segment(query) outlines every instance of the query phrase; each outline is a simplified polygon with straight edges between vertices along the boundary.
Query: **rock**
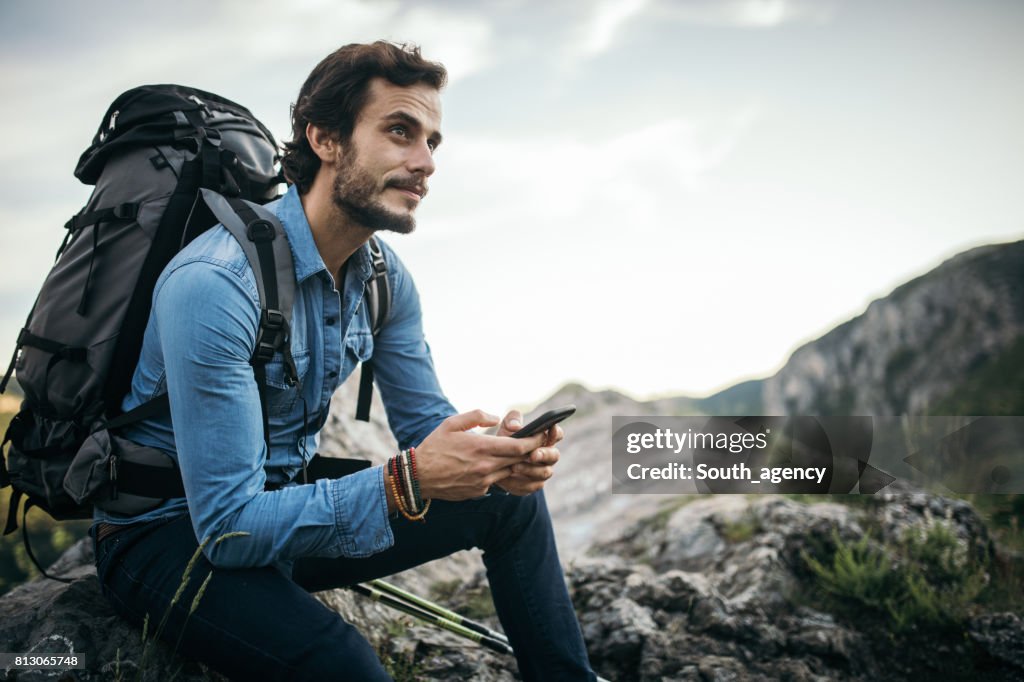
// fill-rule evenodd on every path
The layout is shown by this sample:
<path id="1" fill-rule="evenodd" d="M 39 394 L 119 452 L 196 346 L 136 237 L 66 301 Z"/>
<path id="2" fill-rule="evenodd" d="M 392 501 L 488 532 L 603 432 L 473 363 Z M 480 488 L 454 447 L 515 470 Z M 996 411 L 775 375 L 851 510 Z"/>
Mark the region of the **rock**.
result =
<path id="1" fill-rule="evenodd" d="M 90 539 L 75 543 L 47 572 L 73 581 L 69 584 L 42 578 L 18 586 L 0 598 L 0 652 L 77 653 L 85 656 L 86 669 L 70 671 L 59 679 L 87 682 L 116 679 L 134 680 L 145 648 L 140 630 L 120 619 L 101 594 L 93 563 Z M 399 672 L 415 672 L 417 679 L 439 680 L 464 679 L 499 682 L 515 680 L 516 665 L 513 657 L 496 654 L 453 634 L 434 628 L 346 590 L 329 590 L 315 596 L 358 627 L 377 650 L 390 657 L 390 665 Z M 145 679 L 159 682 L 172 678 L 186 682 L 222 682 L 227 679 L 199 663 L 176 656 L 170 646 L 155 641 L 145 659 Z M 478 560 L 467 552 L 388 579 L 404 588 L 429 597 L 437 576 L 459 576 Z M 57 679 L 38 671 L 4 671 L 3 679 L 20 680 Z M 459 593 L 487 590 L 479 568 Z M 459 611 L 466 605 L 455 600 L 448 605 Z M 492 628 L 501 629 L 493 618 L 488 623 Z"/>
<path id="2" fill-rule="evenodd" d="M 947 672 L 950 679 L 970 679 L 986 675 L 998 680 L 1016 680 L 1024 668 L 1024 621 L 1011 613 L 975 618 L 969 625 L 969 644 L 959 632 L 929 632 L 890 640 L 892 625 L 887 616 L 866 614 L 855 623 L 806 604 L 808 586 L 816 582 L 804 556 L 831 557 L 837 542 L 855 542 L 871 531 L 875 547 L 883 551 L 917 529 L 941 522 L 981 559 L 992 551 L 992 542 L 978 515 L 969 504 L 898 487 L 855 508 L 831 503 L 805 504 L 779 496 L 718 496 L 680 506 L 662 525 L 641 521 L 618 538 L 596 545 L 589 561 L 572 564 L 568 576 L 595 669 L 614 680 L 898 680 L 928 677 Z M 714 553 L 682 546 L 698 538 L 704 548 L 717 547 Z M 889 655 L 901 641 L 907 642 L 899 657 Z"/>
<path id="3" fill-rule="evenodd" d="M 989 614 L 972 619 L 968 628 L 968 635 L 973 642 L 992 659 L 1015 669 L 1022 679 L 1024 679 L 1024 621 L 1018 615 L 1011 613 Z"/>
<path id="4" fill-rule="evenodd" d="M 86 669 L 68 671 L 61 676 L 61 680 L 98 681 L 115 679 L 119 675 L 124 679 L 135 679 L 145 647 L 139 630 L 121 620 L 102 596 L 92 562 L 91 540 L 87 538 L 73 545 L 47 572 L 73 580 L 70 585 L 43 578 L 18 586 L 0 598 L 0 652 L 76 653 L 84 656 Z M 145 679 L 158 681 L 170 679 L 173 674 L 185 682 L 220 681 L 227 679 L 196 663 L 186 661 L 174 655 L 170 647 L 159 642 L 150 645 L 145 664 Z M 16 671 L 4 670 L 5 679 L 29 680 L 56 679 L 49 671 Z"/>
<path id="5" fill-rule="evenodd" d="M 698 669 L 703 680 L 710 682 L 733 682 L 741 680 L 751 679 L 745 666 L 739 661 L 733 658 L 718 656 L 703 656 L 698 663 Z M 762 680 L 763 676 L 759 676 Z"/>

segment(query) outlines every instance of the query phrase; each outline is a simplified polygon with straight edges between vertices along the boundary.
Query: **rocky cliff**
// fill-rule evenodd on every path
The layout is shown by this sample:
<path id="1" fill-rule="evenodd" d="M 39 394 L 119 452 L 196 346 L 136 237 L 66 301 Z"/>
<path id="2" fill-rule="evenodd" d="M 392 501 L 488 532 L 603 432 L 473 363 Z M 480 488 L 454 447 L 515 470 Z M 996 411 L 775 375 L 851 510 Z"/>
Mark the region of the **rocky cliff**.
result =
<path id="1" fill-rule="evenodd" d="M 674 397 L 654 402 L 666 414 L 751 415 L 896 415 L 905 414 L 1024 415 L 1024 241 L 983 246 L 958 254 L 927 273 L 905 283 L 886 296 L 871 303 L 863 313 L 796 349 L 779 372 L 768 378 L 743 382 L 706 398 Z"/>
<path id="2" fill-rule="evenodd" d="M 982 246 L 955 256 L 928 273 L 897 288 L 888 297 L 872 302 L 864 313 L 796 350 L 781 371 L 763 383 L 763 409 L 765 414 L 927 414 L 941 407 L 954 408 L 965 398 L 973 397 L 975 411 L 960 414 L 1022 414 L 1024 407 L 1024 363 L 1021 359 L 1024 335 L 1024 240 L 1015 243 Z M 983 394 L 971 380 L 1002 362 L 1008 366 L 989 381 Z"/>

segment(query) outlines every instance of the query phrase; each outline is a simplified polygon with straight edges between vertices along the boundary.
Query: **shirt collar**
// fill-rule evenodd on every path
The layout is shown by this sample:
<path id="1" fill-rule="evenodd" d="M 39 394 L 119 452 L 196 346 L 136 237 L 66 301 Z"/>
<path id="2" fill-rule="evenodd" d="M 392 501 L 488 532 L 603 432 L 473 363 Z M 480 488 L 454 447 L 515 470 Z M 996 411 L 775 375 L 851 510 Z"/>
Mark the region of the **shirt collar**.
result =
<path id="1" fill-rule="evenodd" d="M 297 282 L 302 282 L 307 278 L 321 271 L 329 274 L 317 248 L 295 184 L 290 186 L 287 191 L 277 202 L 276 213 L 284 228 L 292 251 Z M 372 260 L 368 243 L 364 245 L 351 256 L 350 272 L 354 272 L 363 283 L 370 278 L 372 270 Z"/>

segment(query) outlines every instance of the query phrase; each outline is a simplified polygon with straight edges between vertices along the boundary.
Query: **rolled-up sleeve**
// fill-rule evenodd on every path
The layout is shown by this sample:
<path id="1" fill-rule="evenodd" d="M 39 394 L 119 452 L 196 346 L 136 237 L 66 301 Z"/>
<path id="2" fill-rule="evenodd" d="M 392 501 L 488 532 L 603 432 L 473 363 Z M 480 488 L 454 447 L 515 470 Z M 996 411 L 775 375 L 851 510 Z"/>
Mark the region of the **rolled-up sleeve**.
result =
<path id="1" fill-rule="evenodd" d="M 261 566 L 305 556 L 367 556 L 391 547 L 393 538 L 388 520 L 382 467 L 375 467 L 339 479 L 264 491 L 266 453 L 259 391 L 249 362 L 255 342 L 259 306 L 252 288 L 243 275 L 218 262 L 190 261 L 163 276 L 154 297 L 154 328 L 163 351 L 175 444 L 193 526 L 198 540 L 210 538 L 204 553 L 214 565 L 225 567 Z M 245 535 L 223 537 L 236 531 Z"/>

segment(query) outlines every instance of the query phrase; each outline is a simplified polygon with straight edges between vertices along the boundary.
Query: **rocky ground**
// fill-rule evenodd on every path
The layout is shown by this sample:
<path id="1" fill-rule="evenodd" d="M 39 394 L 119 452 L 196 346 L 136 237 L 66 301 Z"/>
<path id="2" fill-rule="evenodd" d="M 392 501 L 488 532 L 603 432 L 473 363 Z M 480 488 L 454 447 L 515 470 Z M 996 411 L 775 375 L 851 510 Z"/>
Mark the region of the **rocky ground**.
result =
<path id="1" fill-rule="evenodd" d="M 976 512 L 967 503 L 899 490 L 851 505 L 793 500 L 779 496 L 751 497 L 725 495 L 670 499 L 662 511 L 643 520 L 621 536 L 603 543 L 567 566 L 567 576 L 595 669 L 610 680 L 908 680 L 934 676 L 946 680 L 1024 680 L 1024 621 L 1020 613 L 995 607 L 967 613 L 959 624 L 937 628 L 899 627 L 881 612 L 836 609 L 820 594 L 806 556 L 829 558 L 840 544 L 868 537 L 881 548 L 928 524 L 942 524 L 953 532 L 964 555 L 989 568 L 1015 559 L 993 544 Z M 69 650 L 85 653 L 90 666 L 60 679 L 101 680 L 135 678 L 143 646 L 139 632 L 121 623 L 100 596 L 87 545 L 79 543 L 53 569 L 75 579 L 69 586 L 42 579 L 20 586 L 0 599 L 0 651 Z M 341 589 L 320 594 L 321 599 L 360 627 L 389 662 L 396 679 L 517 680 L 513 661 L 403 616 Z M 400 584 L 496 625 L 477 556 L 466 553 L 395 578 Z M 206 680 L 221 679 L 197 665 L 180 661 L 158 645 L 146 664 L 151 679 Z M 54 679 L 41 674 L 0 671 L 17 680 Z"/>
<path id="2" fill-rule="evenodd" d="M 803 554 L 831 555 L 838 541 L 855 541 L 870 531 L 881 546 L 904 537 L 907 530 L 931 523 L 946 523 L 966 551 L 991 560 L 997 551 L 973 509 L 965 503 L 910 492 L 881 495 L 862 509 L 828 502 L 807 504 L 776 496 L 749 499 L 738 496 L 707 496 L 634 527 L 635 531 L 598 549 L 601 557 L 575 567 L 569 575 L 594 666 L 613 680 L 910 680 L 932 675 L 945 679 L 1024 680 L 1024 622 L 1019 613 L 999 612 L 969 616 L 960 624 L 928 629 L 911 626 L 900 631 L 885 614 L 830 612 L 814 592 L 815 579 Z"/>

